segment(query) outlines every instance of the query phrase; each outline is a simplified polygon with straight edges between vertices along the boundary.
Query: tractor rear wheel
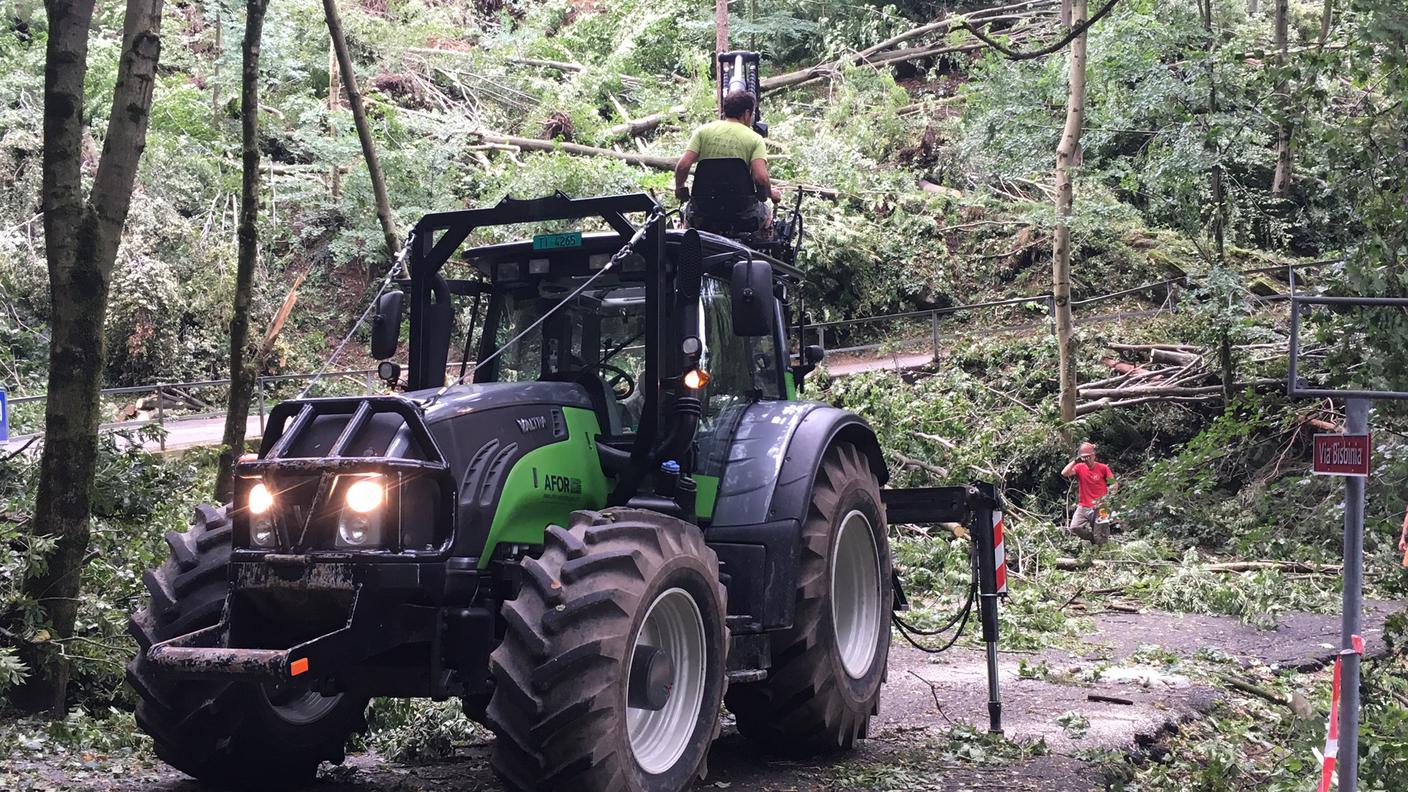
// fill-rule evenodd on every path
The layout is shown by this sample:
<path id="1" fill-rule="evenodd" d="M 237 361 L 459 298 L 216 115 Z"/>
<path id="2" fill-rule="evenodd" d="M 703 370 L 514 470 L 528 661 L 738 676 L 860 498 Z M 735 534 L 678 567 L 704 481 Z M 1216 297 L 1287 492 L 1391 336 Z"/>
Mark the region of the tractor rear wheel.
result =
<path id="1" fill-rule="evenodd" d="M 724 687 L 727 649 L 725 591 L 720 583 L 716 557 L 695 526 L 654 512 L 624 509 L 573 513 L 570 529 L 548 527 L 541 557 L 522 560 L 524 582 L 516 599 L 502 606 L 507 632 L 489 661 L 495 684 L 486 719 L 497 735 L 492 760 L 495 771 L 514 788 L 525 790 L 577 790 L 581 792 L 681 792 L 703 775 L 708 750 L 717 733 Z"/>
<path id="2" fill-rule="evenodd" d="M 366 698 L 347 694 L 325 696 L 306 688 L 276 689 L 248 682 L 176 679 L 162 674 L 146 660 L 146 652 L 152 644 L 219 622 L 228 587 L 227 572 L 232 546 L 231 523 L 225 509 L 200 506 L 187 533 L 167 533 L 166 538 L 172 556 L 158 568 L 143 577 L 151 596 L 147 605 L 130 617 L 129 627 L 140 649 L 127 668 L 127 679 L 140 698 L 135 712 L 138 725 L 153 738 L 157 755 L 169 765 L 208 784 L 224 788 L 261 789 L 298 787 L 312 780 L 321 761 L 342 762 L 346 737 L 363 728 Z"/>
<path id="3" fill-rule="evenodd" d="M 839 443 L 829 449 L 817 474 L 808 514 L 803 524 L 794 627 L 771 635 L 772 666 L 765 681 L 733 686 L 726 700 L 741 733 L 765 746 L 791 754 L 809 754 L 848 749 L 867 735 L 869 718 L 878 711 L 880 689 L 886 674 L 890 639 L 891 559 L 878 481 L 861 450 L 851 443 Z"/>

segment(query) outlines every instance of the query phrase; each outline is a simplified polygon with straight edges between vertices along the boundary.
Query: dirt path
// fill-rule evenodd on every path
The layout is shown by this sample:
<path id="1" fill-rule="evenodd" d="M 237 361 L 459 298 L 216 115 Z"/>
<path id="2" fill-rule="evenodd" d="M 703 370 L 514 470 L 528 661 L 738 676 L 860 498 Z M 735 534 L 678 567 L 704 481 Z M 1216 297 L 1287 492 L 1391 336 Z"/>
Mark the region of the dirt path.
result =
<path id="1" fill-rule="evenodd" d="M 696 788 L 780 792 L 962 789 L 971 792 L 1069 792 L 1103 789 L 1099 766 L 1086 759 L 1104 752 L 1124 753 L 1151 742 L 1177 722 L 1205 714 L 1223 693 L 1170 672 L 1153 658 L 1166 653 L 1185 658 L 1211 647 L 1242 661 L 1304 669 L 1318 668 L 1333 658 L 1338 634 L 1337 616 L 1288 613 L 1276 630 L 1262 631 L 1227 617 L 1154 613 L 1097 615 L 1086 646 L 1078 652 L 1003 653 L 1000 658 L 1007 743 L 986 739 L 987 699 L 983 653 L 965 647 L 932 657 L 902 644 L 892 649 L 889 678 L 869 741 L 852 753 L 822 760 L 792 761 L 765 754 L 727 725 L 710 756 L 710 776 Z M 351 756 L 345 766 L 327 769 L 314 789 L 323 792 L 501 792 L 488 765 L 489 739 L 461 748 L 451 760 L 415 765 L 397 764 L 370 753 Z M 13 751 L 0 766 L 23 789 L 77 789 L 116 792 L 195 792 L 203 788 L 162 765 L 128 761 L 116 769 L 101 758 L 55 768 L 20 758 Z M 1363 622 L 1372 655 L 1393 604 L 1370 602 Z M 1116 701 L 1090 701 L 1092 694 Z"/>

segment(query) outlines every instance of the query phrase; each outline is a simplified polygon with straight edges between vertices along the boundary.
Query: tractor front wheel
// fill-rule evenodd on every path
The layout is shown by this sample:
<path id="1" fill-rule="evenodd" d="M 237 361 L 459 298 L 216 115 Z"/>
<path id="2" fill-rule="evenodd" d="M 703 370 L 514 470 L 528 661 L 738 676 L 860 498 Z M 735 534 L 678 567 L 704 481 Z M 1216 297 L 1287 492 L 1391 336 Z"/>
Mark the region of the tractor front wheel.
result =
<path id="1" fill-rule="evenodd" d="M 215 787 L 259 790 L 299 787 L 313 780 L 321 761 L 342 762 L 346 737 L 366 726 L 362 716 L 368 699 L 351 694 L 323 695 L 306 688 L 277 689 L 247 682 L 176 678 L 160 673 L 145 657 L 151 644 L 218 623 L 228 590 L 227 571 L 232 545 L 231 523 L 225 509 L 201 505 L 187 533 L 168 533 L 165 538 L 171 550 L 170 559 L 144 576 L 151 600 L 129 620 L 140 651 L 127 667 L 127 679 L 139 696 L 135 721 L 154 741 L 157 755 L 170 766 Z"/>
<path id="2" fill-rule="evenodd" d="M 861 450 L 851 443 L 838 443 L 827 452 L 818 471 L 806 520 L 803 525 L 793 628 L 771 636 L 772 667 L 765 681 L 733 686 L 726 701 L 741 733 L 765 746 L 785 753 L 802 755 L 848 749 L 867 734 L 869 718 L 878 711 L 880 689 L 886 674 L 890 639 L 891 559 L 878 482 Z"/>
<path id="3" fill-rule="evenodd" d="M 497 735 L 492 761 L 497 773 L 516 789 L 591 792 L 681 792 L 703 775 L 707 752 L 718 731 L 726 664 L 725 592 L 719 581 L 717 558 L 694 526 L 654 512 L 634 510 L 574 513 L 570 529 L 549 527 L 541 557 L 523 559 L 524 581 L 518 597 L 502 607 L 508 631 L 489 662 L 495 683 L 486 718 Z"/>

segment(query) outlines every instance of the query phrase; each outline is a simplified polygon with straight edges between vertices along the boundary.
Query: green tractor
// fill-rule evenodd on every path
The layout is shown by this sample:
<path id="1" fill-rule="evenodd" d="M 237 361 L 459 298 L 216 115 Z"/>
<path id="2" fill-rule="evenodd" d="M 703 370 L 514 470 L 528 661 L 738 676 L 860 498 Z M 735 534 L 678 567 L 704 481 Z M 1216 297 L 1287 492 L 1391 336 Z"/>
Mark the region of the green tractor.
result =
<path id="1" fill-rule="evenodd" d="M 199 509 L 188 533 L 169 533 L 170 559 L 144 577 L 151 601 L 131 618 L 140 649 L 127 674 L 140 699 L 136 718 L 165 762 L 205 782 L 247 788 L 296 785 L 312 778 L 321 761 L 339 762 L 371 696 L 454 698 L 496 734 L 492 766 L 512 788 L 676 792 L 700 778 L 725 705 L 746 737 L 791 755 L 848 749 L 866 735 L 886 673 L 894 592 L 882 486 L 888 475 L 875 434 L 856 414 L 796 397 L 804 378 L 822 355 L 816 346 L 789 353 L 799 272 L 793 267 L 795 218 L 780 221 L 773 241 L 752 246 L 708 232 L 668 229 L 662 207 L 644 193 L 574 200 L 561 195 L 425 216 L 412 232 L 399 288 L 381 296 L 373 326 L 374 356 L 392 357 L 408 312 L 408 367 L 382 362 L 383 378 L 405 387 L 384 397 L 294 399 L 274 407 L 258 453 L 238 463 L 233 504 Z M 474 230 L 527 223 L 594 223 L 608 231 L 541 234 L 517 243 L 466 246 Z M 446 380 L 457 317 L 472 314 L 463 356 L 478 362 Z"/>

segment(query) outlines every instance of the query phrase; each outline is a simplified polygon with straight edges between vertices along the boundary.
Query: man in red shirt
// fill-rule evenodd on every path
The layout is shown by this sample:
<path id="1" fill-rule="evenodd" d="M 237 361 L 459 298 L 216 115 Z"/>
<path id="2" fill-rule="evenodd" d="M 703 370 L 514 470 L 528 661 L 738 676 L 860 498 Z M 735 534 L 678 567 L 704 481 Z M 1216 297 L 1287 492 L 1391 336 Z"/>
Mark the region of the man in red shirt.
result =
<path id="1" fill-rule="evenodd" d="M 1093 443 L 1085 442 L 1080 445 L 1077 458 L 1068 463 L 1061 472 L 1064 477 L 1077 479 L 1079 498 L 1078 505 L 1072 516 L 1069 529 L 1074 534 L 1097 545 L 1104 545 L 1108 540 L 1108 526 L 1098 522 L 1098 505 L 1110 490 L 1117 491 L 1119 486 L 1110 468 L 1096 459 L 1096 448 Z"/>

